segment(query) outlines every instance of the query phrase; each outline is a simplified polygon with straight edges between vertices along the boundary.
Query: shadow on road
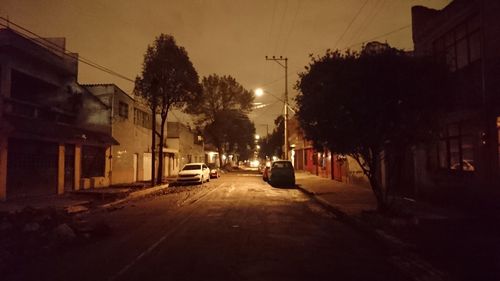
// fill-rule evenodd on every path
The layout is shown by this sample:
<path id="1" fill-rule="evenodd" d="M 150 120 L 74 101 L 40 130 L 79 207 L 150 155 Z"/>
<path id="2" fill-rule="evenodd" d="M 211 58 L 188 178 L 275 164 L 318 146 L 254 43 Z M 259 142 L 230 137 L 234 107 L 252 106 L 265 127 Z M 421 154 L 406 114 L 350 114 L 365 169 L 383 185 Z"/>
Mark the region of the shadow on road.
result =
<path id="1" fill-rule="evenodd" d="M 274 188 L 281 189 L 298 189 L 298 185 L 295 184 L 295 185 L 278 184 L 272 184 L 268 182 L 268 184 Z"/>

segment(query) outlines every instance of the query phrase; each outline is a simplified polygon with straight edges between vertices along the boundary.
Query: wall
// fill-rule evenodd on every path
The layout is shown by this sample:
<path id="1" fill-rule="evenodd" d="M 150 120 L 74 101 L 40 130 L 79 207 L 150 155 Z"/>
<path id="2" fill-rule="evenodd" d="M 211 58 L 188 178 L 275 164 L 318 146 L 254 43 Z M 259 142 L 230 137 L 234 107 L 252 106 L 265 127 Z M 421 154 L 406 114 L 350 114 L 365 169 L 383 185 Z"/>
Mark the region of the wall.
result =
<path id="1" fill-rule="evenodd" d="M 174 149 L 178 149 L 179 153 L 179 167 L 182 168 L 186 164 L 196 162 L 205 162 L 204 149 L 203 144 L 196 141 L 198 137 L 186 126 L 178 122 L 168 122 L 167 125 L 168 134 L 167 135 L 167 143 L 168 147 Z"/>
<path id="2" fill-rule="evenodd" d="M 120 143 L 111 147 L 111 185 L 120 184 L 133 183 L 135 177 L 138 181 L 149 180 L 151 174 L 145 175 L 145 169 L 144 165 L 149 163 L 144 163 L 144 153 L 151 153 L 151 130 L 140 125 L 133 123 L 136 117 L 134 110 L 136 108 L 148 113 L 149 111 L 146 106 L 141 104 L 113 84 L 102 84 L 98 85 L 84 85 L 88 90 L 101 99 L 102 102 L 112 106 L 112 116 L 111 120 L 112 128 L 112 136 Z M 128 114 L 125 116 L 120 116 L 120 103 L 128 105 Z M 134 176 L 134 154 L 137 155 L 136 176 Z"/>

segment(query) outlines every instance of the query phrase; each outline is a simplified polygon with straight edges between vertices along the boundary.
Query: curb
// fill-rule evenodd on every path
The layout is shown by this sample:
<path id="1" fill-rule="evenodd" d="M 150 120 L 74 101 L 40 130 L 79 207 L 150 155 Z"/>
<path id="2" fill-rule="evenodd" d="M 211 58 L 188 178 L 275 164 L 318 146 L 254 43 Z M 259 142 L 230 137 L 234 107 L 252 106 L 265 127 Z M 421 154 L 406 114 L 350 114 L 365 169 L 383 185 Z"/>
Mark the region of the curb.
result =
<path id="1" fill-rule="evenodd" d="M 142 190 L 131 192 L 127 197 L 108 203 L 98 206 L 98 208 L 107 208 L 112 207 L 115 205 L 123 203 L 130 200 L 146 196 L 163 190 L 168 188 L 170 184 L 164 184 L 162 185 L 153 187 Z"/>
<path id="2" fill-rule="evenodd" d="M 445 274 L 417 256 L 411 250 L 414 246 L 403 242 L 397 238 L 390 235 L 381 230 L 371 226 L 358 219 L 353 217 L 342 211 L 340 207 L 333 204 L 322 198 L 317 194 L 297 185 L 298 189 L 313 199 L 325 208 L 335 214 L 339 220 L 343 222 L 357 230 L 362 232 L 387 247 L 392 251 L 399 254 L 392 257 L 394 261 L 393 264 L 402 270 L 403 273 L 410 274 L 410 280 L 424 280 L 437 281 L 450 280 Z"/>
<path id="3" fill-rule="evenodd" d="M 394 250 L 405 250 L 413 248 L 413 246 L 405 243 L 396 238 L 391 236 L 387 234 L 383 231 L 367 224 L 361 220 L 353 217 L 342 211 L 339 206 L 331 203 L 314 192 L 312 192 L 298 185 L 298 189 L 311 197 L 322 206 L 336 215 L 338 219 L 356 229 L 372 236 L 373 238 Z"/>
<path id="4" fill-rule="evenodd" d="M 337 206 L 334 205 L 322 198 L 314 192 L 308 190 L 304 188 L 299 185 L 297 185 L 298 189 L 312 198 L 316 201 L 321 205 L 333 213 L 340 219 L 344 222 L 348 223 L 351 225 L 358 227 L 360 223 L 361 222 L 357 222 L 357 220 L 350 217 Z"/>

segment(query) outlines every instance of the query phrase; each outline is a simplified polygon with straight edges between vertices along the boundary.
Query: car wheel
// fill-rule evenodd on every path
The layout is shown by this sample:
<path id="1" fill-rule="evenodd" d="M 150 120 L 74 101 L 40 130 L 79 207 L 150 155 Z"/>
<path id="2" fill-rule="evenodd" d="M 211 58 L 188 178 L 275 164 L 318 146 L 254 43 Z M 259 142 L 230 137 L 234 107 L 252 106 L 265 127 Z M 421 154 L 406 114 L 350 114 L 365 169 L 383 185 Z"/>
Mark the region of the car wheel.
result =
<path id="1" fill-rule="evenodd" d="M 210 182 L 210 175 L 207 179 L 207 182 Z"/>

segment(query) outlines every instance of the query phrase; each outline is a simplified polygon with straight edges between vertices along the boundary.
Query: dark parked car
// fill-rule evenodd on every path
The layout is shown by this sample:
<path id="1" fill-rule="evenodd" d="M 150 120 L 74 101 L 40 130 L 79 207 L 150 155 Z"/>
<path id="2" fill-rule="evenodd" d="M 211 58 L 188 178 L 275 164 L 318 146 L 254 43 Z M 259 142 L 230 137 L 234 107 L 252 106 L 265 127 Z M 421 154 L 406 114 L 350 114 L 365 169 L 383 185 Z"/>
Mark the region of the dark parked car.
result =
<path id="1" fill-rule="evenodd" d="M 268 172 L 268 180 L 271 185 L 280 185 L 295 186 L 295 175 L 293 166 L 291 161 L 285 160 L 279 160 L 273 162 Z"/>

